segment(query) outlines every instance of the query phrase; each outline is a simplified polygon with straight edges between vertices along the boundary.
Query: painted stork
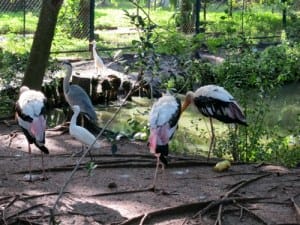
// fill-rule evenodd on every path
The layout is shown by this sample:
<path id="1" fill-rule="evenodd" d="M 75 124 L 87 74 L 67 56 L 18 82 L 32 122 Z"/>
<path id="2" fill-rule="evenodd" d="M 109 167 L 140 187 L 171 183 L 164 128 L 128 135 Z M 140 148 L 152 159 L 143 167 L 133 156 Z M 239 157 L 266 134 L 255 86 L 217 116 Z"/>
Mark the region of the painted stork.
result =
<path id="1" fill-rule="evenodd" d="M 94 40 L 91 42 L 92 46 L 92 50 L 93 54 L 94 64 L 96 70 L 96 74 L 98 75 L 100 74 L 101 76 L 103 72 L 106 68 L 106 67 L 103 61 L 99 55 L 97 54 L 96 45 L 96 41 Z"/>
<path id="2" fill-rule="evenodd" d="M 28 143 L 28 151 L 30 156 L 29 161 L 29 180 L 32 181 L 31 170 L 32 169 L 31 164 L 31 144 L 35 144 L 44 154 L 49 154 L 49 150 L 45 145 L 45 131 L 46 127 L 45 112 L 45 105 L 46 99 L 43 93 L 39 91 L 29 89 L 27 86 L 21 86 L 19 98 L 16 103 L 16 116 L 18 123 L 27 139 Z M 43 176 L 44 180 L 46 178 L 45 173 L 44 166 L 43 153 L 42 158 Z"/>
<path id="3" fill-rule="evenodd" d="M 157 159 L 156 167 L 153 184 L 153 188 L 155 189 L 156 182 L 158 169 L 161 162 L 163 170 L 168 163 L 166 158 L 164 157 L 168 155 L 169 148 L 168 144 L 170 140 L 173 136 L 177 128 L 181 112 L 180 110 L 181 106 L 181 101 L 168 93 L 158 99 L 158 101 L 154 103 L 150 112 L 149 120 L 150 124 L 150 134 L 148 142 L 151 154 L 152 153 L 155 155 Z"/>
<path id="4" fill-rule="evenodd" d="M 73 116 L 72 116 L 69 128 L 69 131 L 70 135 L 82 143 L 83 147 L 84 147 L 85 144 L 88 148 L 89 147 L 94 143 L 93 147 L 96 148 L 100 148 L 100 143 L 96 141 L 96 137 L 86 129 L 83 127 L 77 125 L 77 118 L 80 112 L 80 107 L 77 105 L 72 106 L 72 108 L 74 112 Z M 89 153 L 92 161 L 92 156 L 90 152 L 89 150 Z"/>
<path id="5" fill-rule="evenodd" d="M 241 108 L 237 102 L 231 94 L 226 90 L 222 87 L 215 85 L 207 85 L 199 88 L 194 92 L 189 91 L 186 95 L 182 108 L 181 113 L 192 103 L 197 107 L 200 113 L 207 117 L 209 117 L 211 130 L 211 140 L 209 148 L 208 159 L 210 158 L 210 153 L 215 145 L 215 137 L 213 124 L 212 119 L 213 118 L 225 123 L 232 123 L 245 125 L 247 126 L 246 118 Z"/>
<path id="6" fill-rule="evenodd" d="M 72 65 L 68 62 L 64 62 L 63 65 L 66 71 L 66 74 L 63 81 L 63 90 L 65 98 L 68 103 L 71 107 L 77 104 L 80 108 L 82 114 L 83 113 L 89 120 L 93 121 L 97 121 L 97 116 L 91 100 L 83 88 L 78 85 L 74 84 L 70 85 L 70 80 L 72 73 Z"/>

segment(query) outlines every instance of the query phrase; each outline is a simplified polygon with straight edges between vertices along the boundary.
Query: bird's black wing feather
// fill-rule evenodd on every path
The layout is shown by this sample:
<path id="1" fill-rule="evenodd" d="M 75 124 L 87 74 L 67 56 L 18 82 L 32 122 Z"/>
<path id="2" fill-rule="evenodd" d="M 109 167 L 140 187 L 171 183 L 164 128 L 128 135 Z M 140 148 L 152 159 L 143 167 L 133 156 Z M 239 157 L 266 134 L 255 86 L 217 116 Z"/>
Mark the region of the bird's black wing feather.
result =
<path id="1" fill-rule="evenodd" d="M 18 116 L 23 120 L 27 122 L 32 122 L 33 120 L 31 117 L 23 113 L 22 112 L 22 111 L 18 102 L 17 102 L 15 106 L 15 110 L 16 110 Z"/>
<path id="2" fill-rule="evenodd" d="M 234 103 L 232 102 L 228 102 L 222 101 L 218 99 L 213 98 L 204 96 L 197 96 L 199 97 L 195 97 L 194 102 L 200 113 L 207 117 L 211 117 L 216 119 L 225 123 L 237 123 L 245 125 L 247 125 L 245 121 L 241 120 L 238 118 L 232 117 L 228 115 L 228 110 L 229 106 L 234 107 Z M 236 106 L 235 109 L 240 111 Z M 241 111 L 240 114 L 242 115 Z"/>
<path id="3" fill-rule="evenodd" d="M 178 121 L 180 117 L 181 109 L 181 102 L 177 97 L 176 100 L 178 104 L 178 106 L 175 112 L 172 116 L 169 123 L 171 128 L 177 125 Z"/>

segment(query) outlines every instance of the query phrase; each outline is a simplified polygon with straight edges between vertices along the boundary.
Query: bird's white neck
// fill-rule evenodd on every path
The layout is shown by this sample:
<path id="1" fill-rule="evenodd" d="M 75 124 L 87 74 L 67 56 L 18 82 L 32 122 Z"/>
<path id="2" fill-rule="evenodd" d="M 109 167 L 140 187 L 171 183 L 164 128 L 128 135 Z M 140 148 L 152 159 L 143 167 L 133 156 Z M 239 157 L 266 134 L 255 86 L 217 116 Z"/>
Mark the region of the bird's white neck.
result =
<path id="1" fill-rule="evenodd" d="M 93 53 L 93 54 L 94 59 L 96 55 L 97 57 L 96 45 L 97 44 L 93 43 L 93 49 L 92 47 Z"/>
<path id="2" fill-rule="evenodd" d="M 79 111 L 75 110 L 73 115 L 72 116 L 70 123 L 72 123 L 70 125 L 72 126 L 76 125 L 77 122 L 77 118 L 79 114 Z"/>

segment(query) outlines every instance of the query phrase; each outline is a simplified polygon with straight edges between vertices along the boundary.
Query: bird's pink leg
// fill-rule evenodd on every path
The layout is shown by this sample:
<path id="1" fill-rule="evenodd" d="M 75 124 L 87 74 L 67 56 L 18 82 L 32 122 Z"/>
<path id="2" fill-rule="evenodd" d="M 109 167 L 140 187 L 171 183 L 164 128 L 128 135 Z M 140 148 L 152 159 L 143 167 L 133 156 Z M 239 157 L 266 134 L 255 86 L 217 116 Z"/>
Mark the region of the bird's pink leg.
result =
<path id="1" fill-rule="evenodd" d="M 157 159 L 156 168 L 154 176 L 153 185 L 153 190 L 155 191 L 156 182 L 157 178 L 157 174 L 160 162 L 159 159 L 160 154 L 158 154 L 156 155 Z"/>
<path id="2" fill-rule="evenodd" d="M 42 166 L 43 176 L 43 180 L 46 180 L 47 178 L 45 171 L 44 160 L 44 153 L 42 153 Z"/>
<path id="3" fill-rule="evenodd" d="M 30 164 L 32 164 L 31 159 L 32 161 L 31 156 L 31 148 L 30 143 L 28 143 L 28 147 L 29 157 L 29 181 L 32 181 L 32 177 L 31 173 L 32 169 L 32 165 Z"/>
<path id="4" fill-rule="evenodd" d="M 213 124 L 212 119 L 213 118 L 209 117 L 210 121 L 211 131 L 211 140 L 209 148 L 208 156 L 207 158 L 209 161 L 210 157 L 211 151 L 215 146 L 215 137 Z"/>

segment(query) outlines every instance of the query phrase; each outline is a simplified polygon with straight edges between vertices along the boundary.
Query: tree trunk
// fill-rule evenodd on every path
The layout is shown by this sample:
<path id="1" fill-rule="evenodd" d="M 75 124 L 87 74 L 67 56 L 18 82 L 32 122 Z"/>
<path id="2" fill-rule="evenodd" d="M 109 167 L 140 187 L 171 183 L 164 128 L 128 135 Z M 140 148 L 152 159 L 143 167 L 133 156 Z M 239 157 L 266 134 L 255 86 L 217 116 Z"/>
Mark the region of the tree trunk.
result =
<path id="1" fill-rule="evenodd" d="M 232 17 L 233 3 L 232 1 L 234 0 L 228 0 L 228 16 L 231 17 Z"/>
<path id="2" fill-rule="evenodd" d="M 287 17 L 287 11 L 286 0 L 281 0 L 281 1 L 284 6 L 282 12 L 282 21 L 283 29 L 286 29 Z"/>
<path id="3" fill-rule="evenodd" d="M 48 61 L 50 53 L 51 46 L 54 35 L 58 14 L 62 4 L 64 0 L 43 0 L 42 4 L 38 23 L 30 53 L 25 74 L 23 81 L 23 85 L 25 85 L 33 89 L 40 90 L 41 88 Z"/>

